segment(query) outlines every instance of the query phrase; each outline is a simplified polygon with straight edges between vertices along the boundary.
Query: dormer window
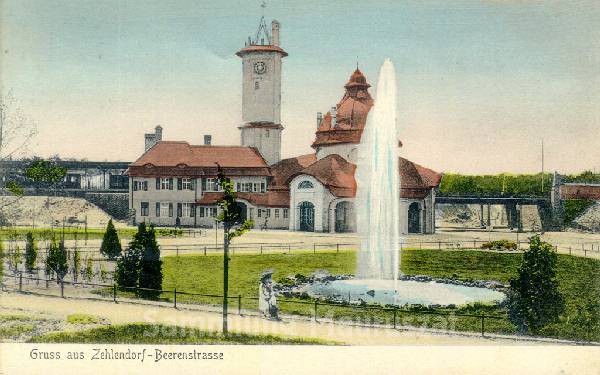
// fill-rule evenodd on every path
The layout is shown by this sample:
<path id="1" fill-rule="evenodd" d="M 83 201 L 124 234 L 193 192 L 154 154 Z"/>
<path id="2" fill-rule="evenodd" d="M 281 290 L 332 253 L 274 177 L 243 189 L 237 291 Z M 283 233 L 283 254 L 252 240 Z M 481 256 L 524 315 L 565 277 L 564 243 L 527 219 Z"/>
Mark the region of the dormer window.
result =
<path id="1" fill-rule="evenodd" d="M 314 188 L 314 185 L 309 181 L 303 181 L 298 185 L 298 189 L 310 189 Z"/>

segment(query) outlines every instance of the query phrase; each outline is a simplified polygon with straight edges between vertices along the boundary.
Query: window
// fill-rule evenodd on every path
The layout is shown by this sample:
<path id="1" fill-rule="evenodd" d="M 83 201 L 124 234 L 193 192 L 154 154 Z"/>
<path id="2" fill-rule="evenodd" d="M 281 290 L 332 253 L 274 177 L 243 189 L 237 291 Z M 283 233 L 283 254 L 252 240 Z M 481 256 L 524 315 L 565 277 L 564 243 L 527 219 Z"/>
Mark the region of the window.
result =
<path id="1" fill-rule="evenodd" d="M 237 182 L 236 185 L 236 191 L 241 191 L 241 183 Z"/>
<path id="2" fill-rule="evenodd" d="M 182 185 L 182 189 L 185 190 L 193 190 L 192 181 L 192 179 L 190 178 L 182 178 L 181 181 Z"/>
<path id="3" fill-rule="evenodd" d="M 170 178 L 160 178 L 160 190 L 172 190 L 172 179 Z"/>
<path id="4" fill-rule="evenodd" d="M 271 209 L 265 209 L 266 217 L 270 217 L 271 215 Z"/>
<path id="5" fill-rule="evenodd" d="M 133 186 L 133 190 L 136 191 L 140 190 L 147 191 L 148 189 L 148 182 L 146 181 L 134 181 Z"/>
<path id="6" fill-rule="evenodd" d="M 274 214 L 275 218 L 279 218 L 279 209 L 275 209 L 274 212 L 275 210 L 275 216 Z"/>
<path id="7" fill-rule="evenodd" d="M 222 190 L 219 184 L 218 183 L 218 179 L 214 178 L 205 178 L 204 180 L 203 178 L 203 183 L 202 190 L 205 191 L 213 192 L 220 191 Z"/>
<path id="8" fill-rule="evenodd" d="M 262 217 L 262 209 L 259 208 L 257 211 L 257 217 L 260 218 Z"/>
<path id="9" fill-rule="evenodd" d="M 269 138 L 270 135 L 269 130 L 266 130 L 266 138 Z"/>
<path id="10" fill-rule="evenodd" d="M 261 192 L 264 192 L 262 193 L 266 192 L 266 185 L 263 181 L 260 185 Z"/>
<path id="11" fill-rule="evenodd" d="M 172 216 L 172 214 L 169 209 L 171 205 L 171 204 L 167 202 L 163 202 L 159 203 L 157 201 L 157 215 L 155 216 L 159 217 L 161 216 L 163 217 Z"/>
<path id="12" fill-rule="evenodd" d="M 204 211 L 205 207 L 198 207 L 199 216 L 202 217 L 206 216 L 205 215 Z"/>
<path id="13" fill-rule="evenodd" d="M 238 183 L 237 185 L 238 187 L 238 191 L 243 192 L 253 192 L 253 186 L 256 187 L 255 184 L 254 184 L 250 182 L 246 182 L 242 183 Z M 256 191 L 255 189 L 254 191 Z"/>
<path id="14" fill-rule="evenodd" d="M 149 214 L 149 202 L 141 202 L 141 211 L 140 209 L 141 216 L 148 216 Z"/>
<path id="15" fill-rule="evenodd" d="M 253 219 L 254 209 L 255 208 L 249 208 L 249 217 L 247 217 L 251 220 Z"/>
<path id="16" fill-rule="evenodd" d="M 303 181 L 298 185 L 298 189 L 310 189 L 314 188 L 314 185 L 309 181 Z"/>
<path id="17" fill-rule="evenodd" d="M 259 82 L 257 81 L 255 81 L 255 87 L 253 88 L 258 89 L 259 89 Z"/>
<path id="18" fill-rule="evenodd" d="M 283 218 L 287 218 L 289 217 L 289 213 L 287 208 L 284 208 L 283 211 Z"/>
<path id="19" fill-rule="evenodd" d="M 210 209 L 211 217 L 212 217 L 216 218 L 217 216 L 217 208 L 215 207 L 210 207 Z"/>
<path id="20" fill-rule="evenodd" d="M 256 192 L 260 192 L 261 186 L 260 188 L 260 183 L 254 183 L 253 186 L 253 191 Z"/>
<path id="21" fill-rule="evenodd" d="M 181 206 L 181 215 L 179 216 L 186 217 L 192 217 L 195 215 L 192 215 L 192 203 L 182 203 Z"/>
<path id="22" fill-rule="evenodd" d="M 172 217 L 173 215 L 173 205 L 174 204 L 170 203 L 168 205 L 168 213 L 169 217 Z"/>

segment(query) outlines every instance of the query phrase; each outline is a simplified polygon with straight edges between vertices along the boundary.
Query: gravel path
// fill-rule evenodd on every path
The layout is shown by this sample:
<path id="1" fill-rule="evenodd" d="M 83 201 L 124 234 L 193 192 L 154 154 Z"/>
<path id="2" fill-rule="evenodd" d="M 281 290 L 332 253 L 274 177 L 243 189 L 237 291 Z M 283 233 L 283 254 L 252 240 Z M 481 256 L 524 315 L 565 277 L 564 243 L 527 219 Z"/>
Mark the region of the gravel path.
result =
<path id="1" fill-rule="evenodd" d="M 268 321 L 254 316 L 244 316 L 230 315 L 229 320 L 230 329 L 234 331 L 261 334 L 271 334 L 325 339 L 352 345 L 516 345 L 531 345 L 539 342 L 495 337 L 481 337 L 477 335 L 436 333 L 417 330 L 395 330 L 387 328 L 371 328 L 302 320 L 286 320 L 279 322 Z M 62 319 L 73 313 L 84 313 L 101 316 L 116 324 L 138 322 L 159 323 L 210 330 L 221 330 L 221 315 L 217 312 L 190 310 L 184 307 L 177 309 L 155 305 L 142 305 L 123 302 L 117 303 L 89 300 L 70 299 L 2 292 L 0 306 L 5 309 L 19 309 L 34 314 L 42 314 Z"/>

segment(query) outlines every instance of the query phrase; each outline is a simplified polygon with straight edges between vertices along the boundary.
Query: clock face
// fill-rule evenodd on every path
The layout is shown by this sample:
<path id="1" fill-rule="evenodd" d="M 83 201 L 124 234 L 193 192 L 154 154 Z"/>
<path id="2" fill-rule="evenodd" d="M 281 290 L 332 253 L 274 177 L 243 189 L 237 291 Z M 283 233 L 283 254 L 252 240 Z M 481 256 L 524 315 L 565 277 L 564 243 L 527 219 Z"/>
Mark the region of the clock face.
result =
<path id="1" fill-rule="evenodd" d="M 254 69 L 255 73 L 260 74 L 262 74 L 266 72 L 266 64 L 263 62 L 257 62 L 255 63 L 254 64 Z"/>

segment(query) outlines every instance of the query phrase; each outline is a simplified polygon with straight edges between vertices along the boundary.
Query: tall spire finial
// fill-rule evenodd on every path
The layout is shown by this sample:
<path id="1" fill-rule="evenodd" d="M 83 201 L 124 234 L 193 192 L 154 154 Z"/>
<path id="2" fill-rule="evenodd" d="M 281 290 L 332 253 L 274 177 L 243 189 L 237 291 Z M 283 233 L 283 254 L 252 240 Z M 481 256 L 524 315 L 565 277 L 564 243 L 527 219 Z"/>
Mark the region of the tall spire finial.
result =
<path id="1" fill-rule="evenodd" d="M 356 58 L 356 70 L 359 70 L 359 66 L 358 55 Z"/>
<path id="2" fill-rule="evenodd" d="M 265 1 L 262 1 L 261 5 L 260 6 L 262 9 L 262 15 L 264 18 L 265 9 L 267 5 Z"/>

